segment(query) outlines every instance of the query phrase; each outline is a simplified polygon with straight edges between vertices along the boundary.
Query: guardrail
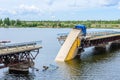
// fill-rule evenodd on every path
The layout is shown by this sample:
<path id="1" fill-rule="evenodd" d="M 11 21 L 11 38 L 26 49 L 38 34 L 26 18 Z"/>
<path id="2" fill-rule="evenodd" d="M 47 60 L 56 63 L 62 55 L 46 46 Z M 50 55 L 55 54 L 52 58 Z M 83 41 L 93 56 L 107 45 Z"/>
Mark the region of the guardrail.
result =
<path id="1" fill-rule="evenodd" d="M 93 32 L 87 33 L 87 36 L 91 36 L 91 38 L 99 36 L 111 35 L 114 34 L 120 34 L 120 32 L 114 31 L 108 31 L 104 32 Z"/>
<path id="2" fill-rule="evenodd" d="M 41 41 L 31 41 L 33 42 L 29 42 L 17 43 L 5 45 L 0 46 L 0 49 L 4 49 L 13 48 L 17 47 L 16 48 L 25 46 L 28 47 L 26 46 L 30 46 L 34 45 L 32 46 L 38 45 L 36 44 L 43 42 Z"/>

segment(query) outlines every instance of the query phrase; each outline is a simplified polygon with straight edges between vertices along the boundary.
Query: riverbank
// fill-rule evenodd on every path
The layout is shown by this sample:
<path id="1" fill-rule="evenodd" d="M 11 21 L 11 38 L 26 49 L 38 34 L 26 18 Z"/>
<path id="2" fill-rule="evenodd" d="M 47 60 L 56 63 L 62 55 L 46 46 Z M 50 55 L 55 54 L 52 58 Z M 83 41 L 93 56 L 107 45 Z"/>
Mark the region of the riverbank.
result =
<path id="1" fill-rule="evenodd" d="M 120 29 L 120 20 L 109 20 L 111 21 L 103 20 L 93 20 L 79 21 L 58 21 L 60 20 L 56 21 L 25 21 L 17 19 L 18 20 L 11 20 L 8 18 L 4 18 L 6 19 L 1 20 L 3 19 L 0 19 L 0 27 L 9 28 L 21 28 L 30 27 L 45 28 L 72 28 L 76 25 L 81 24 L 85 25 L 87 28 L 109 28 Z"/>

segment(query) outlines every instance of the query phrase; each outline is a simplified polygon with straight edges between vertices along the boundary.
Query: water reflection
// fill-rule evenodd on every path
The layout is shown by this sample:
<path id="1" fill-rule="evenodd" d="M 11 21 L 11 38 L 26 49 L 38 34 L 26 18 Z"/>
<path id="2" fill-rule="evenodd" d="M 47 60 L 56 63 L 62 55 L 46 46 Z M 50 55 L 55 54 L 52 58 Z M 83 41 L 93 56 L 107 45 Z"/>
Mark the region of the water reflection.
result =
<path id="1" fill-rule="evenodd" d="M 25 74 L 9 74 L 7 71 L 4 76 L 1 78 L 0 79 L 1 80 L 34 80 L 35 76 L 33 73 Z"/>
<path id="2" fill-rule="evenodd" d="M 79 59 L 77 58 L 70 61 L 68 61 L 64 63 L 57 63 L 60 67 L 61 71 L 61 75 L 62 73 L 64 78 L 65 76 L 66 80 L 103 80 L 104 78 L 104 80 L 109 79 L 109 73 L 110 75 L 112 74 L 111 71 L 113 71 L 113 73 L 117 71 L 115 69 L 115 71 L 112 69 L 110 69 L 114 67 L 110 65 L 114 64 L 111 62 L 113 61 L 114 63 L 114 59 L 116 59 L 116 55 L 120 55 L 118 52 L 120 51 L 120 49 L 114 50 L 111 51 L 109 48 L 109 51 L 103 52 L 98 51 L 96 55 L 96 50 L 95 52 L 94 48 L 91 48 L 91 52 L 89 49 L 87 50 L 83 53 L 82 53 L 80 58 Z M 100 79 L 98 78 L 103 77 L 103 79 L 102 78 Z M 108 74 L 103 74 L 106 73 Z M 115 74 L 114 76 L 116 76 Z M 118 76 L 117 78 L 119 78 Z"/>

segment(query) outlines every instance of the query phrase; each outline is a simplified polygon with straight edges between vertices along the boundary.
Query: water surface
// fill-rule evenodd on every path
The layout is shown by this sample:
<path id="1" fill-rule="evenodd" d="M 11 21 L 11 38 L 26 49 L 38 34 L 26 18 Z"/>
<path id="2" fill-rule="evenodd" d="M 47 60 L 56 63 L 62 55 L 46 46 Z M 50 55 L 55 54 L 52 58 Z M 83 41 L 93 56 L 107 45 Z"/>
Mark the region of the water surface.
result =
<path id="1" fill-rule="evenodd" d="M 42 44 L 43 48 L 39 50 L 41 51 L 40 52 L 35 61 L 35 66 L 39 71 L 34 70 L 34 72 L 30 70 L 30 74 L 26 75 L 22 75 L 10 74 L 7 73 L 8 68 L 2 69 L 0 71 L 0 80 L 120 80 L 120 74 L 119 76 L 120 70 L 120 63 L 119 65 L 120 59 L 120 49 L 114 50 L 109 50 L 106 52 L 102 52 L 98 51 L 96 55 L 96 52 L 94 51 L 94 47 L 92 47 L 85 49 L 85 52 L 81 53 L 81 55 L 80 57 L 73 60 L 67 62 L 63 62 L 59 63 L 54 61 L 55 58 L 61 46 L 60 45 L 57 40 L 57 34 L 62 33 L 70 33 L 68 32 L 72 29 L 64 28 L 65 29 L 40 28 L 0 28 L 0 40 L 10 40 L 12 44 L 13 43 L 16 43 L 33 41 L 37 41 L 42 40 L 41 46 Z M 104 29 L 88 29 L 89 32 L 96 31 L 104 31 Z M 49 66 L 49 68 L 47 71 L 43 71 L 43 67 L 44 65 L 47 66 Z M 106 31 L 111 30 L 113 29 L 109 29 Z M 120 31 L 119 29 L 115 31 Z"/>

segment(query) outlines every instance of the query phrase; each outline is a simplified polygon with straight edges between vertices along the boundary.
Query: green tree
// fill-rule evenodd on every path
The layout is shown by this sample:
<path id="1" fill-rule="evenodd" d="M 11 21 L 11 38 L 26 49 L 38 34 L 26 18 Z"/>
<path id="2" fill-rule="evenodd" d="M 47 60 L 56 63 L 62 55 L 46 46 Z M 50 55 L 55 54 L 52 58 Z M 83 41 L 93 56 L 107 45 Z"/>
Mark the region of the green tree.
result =
<path id="1" fill-rule="evenodd" d="M 58 26 L 56 25 L 58 24 L 54 23 L 52 24 L 52 28 L 54 28 Z"/>
<path id="2" fill-rule="evenodd" d="M 11 20 L 10 23 L 13 27 L 15 24 L 15 20 Z"/>
<path id="3" fill-rule="evenodd" d="M 4 25 L 10 26 L 8 25 L 10 25 L 10 21 L 8 17 L 4 19 Z"/>
<path id="4" fill-rule="evenodd" d="M 0 27 L 3 22 L 2 19 L 0 19 Z"/>
<path id="5" fill-rule="evenodd" d="M 16 24 L 17 26 L 21 26 L 21 22 L 18 18 L 16 21 Z"/>

